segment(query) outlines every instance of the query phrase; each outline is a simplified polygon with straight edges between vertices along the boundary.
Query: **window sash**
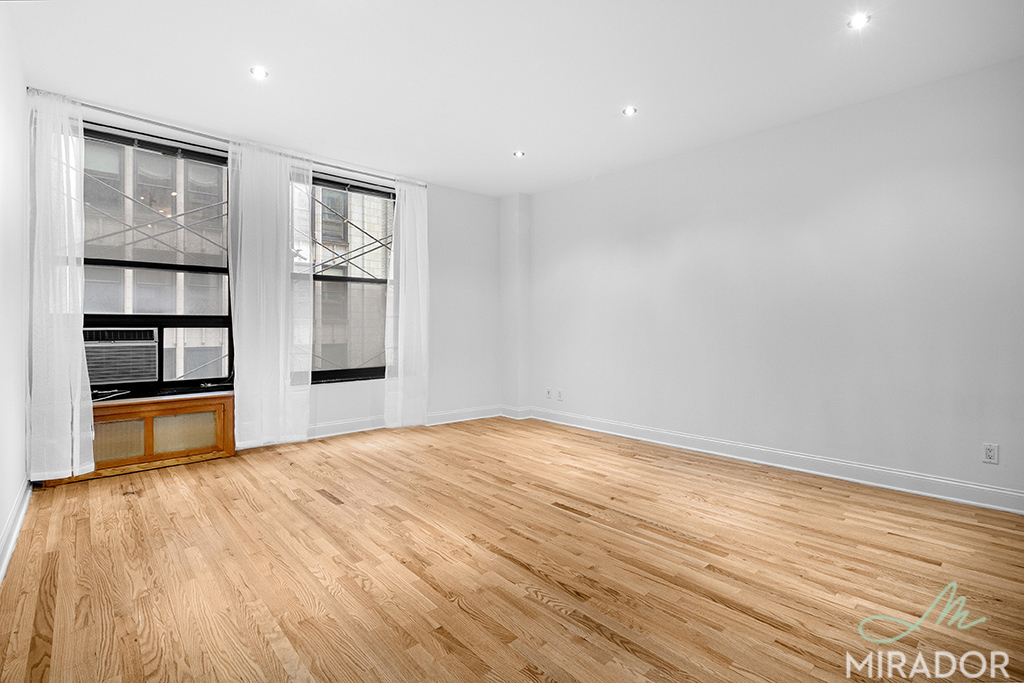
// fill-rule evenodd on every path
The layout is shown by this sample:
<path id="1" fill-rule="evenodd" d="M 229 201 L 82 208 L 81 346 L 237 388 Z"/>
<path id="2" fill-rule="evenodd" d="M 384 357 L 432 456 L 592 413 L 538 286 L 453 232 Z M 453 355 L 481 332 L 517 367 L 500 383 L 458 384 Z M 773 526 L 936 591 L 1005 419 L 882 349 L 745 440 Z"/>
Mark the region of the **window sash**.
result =
<path id="1" fill-rule="evenodd" d="M 358 221 L 352 221 L 350 196 L 354 193 L 395 202 L 395 195 L 393 191 L 367 187 L 356 184 L 331 180 L 315 175 L 313 181 L 313 186 L 347 193 L 340 222 L 344 219 L 339 243 L 346 246 L 341 250 L 331 250 L 318 243 L 322 238 L 322 222 L 318 221 L 318 215 L 329 211 L 317 202 L 315 197 L 311 198 L 311 208 L 314 243 L 314 252 L 319 258 L 314 267 L 313 282 L 359 283 L 386 286 L 387 278 L 375 277 L 362 266 L 368 265 L 358 260 L 361 256 L 382 248 L 390 251 L 390 241 L 393 230 L 393 212 L 389 217 L 391 221 L 386 235 L 380 236 L 366 235 Z M 384 350 L 381 345 L 380 362 L 371 366 L 314 370 L 311 379 L 314 384 L 332 382 L 383 379 L 385 374 Z M 321 322 L 315 310 L 314 315 L 315 335 L 321 332 Z M 350 246 L 357 238 L 363 245 L 353 250 Z M 319 337 L 314 337 L 314 354 L 318 347 Z M 314 367 L 323 360 L 314 357 Z M 386 264 L 377 270 L 386 270 Z M 384 323 L 383 315 L 379 323 Z"/>
<path id="2" fill-rule="evenodd" d="M 385 365 L 383 341 L 383 332 L 384 316 L 379 320 L 382 327 L 380 338 L 380 350 L 374 357 L 379 358 L 379 362 L 372 365 L 362 365 L 355 367 L 312 370 L 312 383 L 319 383 L 373 379 L 380 379 L 384 377 Z M 313 275 L 314 283 L 345 283 L 379 285 L 383 295 L 387 284 L 387 279 L 350 277 L 331 275 Z M 323 342 L 320 336 L 323 330 L 321 317 L 314 315 L 314 367 L 325 359 L 316 358 L 317 352 L 323 353 L 322 346 Z M 358 341 L 354 335 L 348 335 L 344 343 L 348 345 Z M 321 291 L 315 291 L 314 300 L 322 306 Z M 349 318 L 345 317 L 344 322 L 349 323 Z M 349 327 L 346 332 L 353 332 Z"/>
<path id="3" fill-rule="evenodd" d="M 196 179 L 190 171 L 189 160 L 226 167 L 227 157 L 200 151 L 192 146 L 167 139 L 160 143 L 147 136 L 127 136 L 89 126 L 86 130 L 86 139 L 116 144 L 131 149 L 139 149 L 186 160 L 183 171 L 179 165 L 170 166 L 172 190 L 184 195 L 175 199 L 172 205 L 184 203 L 185 214 L 173 210 L 170 217 L 160 218 L 154 214 L 152 224 L 167 223 L 167 229 L 184 229 L 196 232 L 205 231 L 204 221 L 223 220 L 218 216 L 210 217 L 210 206 L 223 205 L 227 200 L 226 189 L 219 198 L 218 191 Z M 168 376 L 163 367 L 165 330 L 185 328 L 226 328 L 228 334 L 229 368 L 227 378 L 216 378 L 230 384 L 233 373 L 233 347 L 230 309 L 226 315 L 90 313 L 85 316 L 86 327 L 155 327 L 159 329 L 161 378 Z M 358 237 L 364 244 L 348 253 L 327 254 L 344 267 L 328 267 L 313 276 L 314 281 L 359 283 L 384 285 L 388 282 L 361 267 L 360 257 L 380 249 L 390 249 L 390 234 L 380 238 L 369 234 Z M 228 266 L 135 259 L 87 257 L 85 265 L 118 268 L 165 270 L 201 274 L 228 274 Z M 394 190 L 316 173 L 312 183 L 317 187 L 395 201 Z M 313 371 L 312 378 L 315 383 L 384 378 L 384 364 L 382 356 L 378 366 Z M 127 173 L 130 177 L 132 195 L 139 193 L 140 165 L 127 163 L 124 151 L 119 154 L 118 174 L 100 169 L 93 173 L 104 182 L 123 182 Z M 348 219 L 351 214 L 346 210 L 340 212 L 344 218 L 327 222 L 333 229 L 333 243 L 348 244 L 357 228 Z M 137 387 L 155 393 L 171 385 L 204 385 L 214 380 L 206 378 L 199 380 L 162 380 L 151 387 Z M 122 209 L 110 212 L 112 220 L 124 220 Z M 179 253 L 173 259 L 179 261 L 187 259 Z M 156 178 L 155 183 L 163 190 L 167 190 Z M 311 211 L 317 208 L 311 198 Z M 130 196 L 117 202 L 131 201 Z M 227 250 L 226 232 L 223 247 Z M 214 201 L 209 207 L 204 200 Z M 349 202 L 346 194 L 345 208 Z M 219 223 L 214 233 L 221 229 Z"/>
<path id="4" fill-rule="evenodd" d="M 157 153 L 170 157 L 170 178 L 163 183 L 142 173 L 139 164 L 129 162 L 127 152 L 119 150 L 119 173 L 93 173 L 102 182 L 115 184 L 110 193 L 97 188 L 101 194 L 117 193 L 123 206 L 133 206 L 140 192 L 145 196 L 151 184 L 162 192 L 173 192 L 171 216 L 162 218 L 154 214 L 151 233 L 162 233 L 156 226 L 166 224 L 166 230 L 183 231 L 184 245 L 157 235 L 158 240 L 172 241 L 178 248 L 165 252 L 174 255 L 173 261 L 142 258 L 113 258 L 85 257 L 84 265 L 121 269 L 120 287 L 124 287 L 125 270 L 139 271 L 184 273 L 182 296 L 187 297 L 184 306 L 188 311 L 188 289 L 202 286 L 193 275 L 228 276 L 226 217 L 226 156 L 214 155 L 86 128 L 86 139 Z M 234 352 L 229 299 L 223 314 L 157 313 L 85 313 L 85 328 L 156 328 L 158 332 L 157 357 L 159 380 L 151 382 L 94 385 L 94 400 L 136 396 L 147 396 L 231 389 L 233 384 Z M 223 250 L 222 265 L 196 263 L 206 251 L 188 252 L 188 244 L 222 241 L 217 247 Z M 218 188 L 196 181 L 191 162 L 224 167 Z M 141 215 L 127 222 L 124 210 L 111 212 L 111 220 L 120 221 L 125 229 L 146 233 L 127 226 L 141 221 Z M 211 344 L 193 344 L 196 335 L 210 337 Z M 201 361 L 197 360 L 194 349 L 208 349 Z M 171 353 L 174 357 L 176 368 L 164 367 Z M 181 336 L 181 343 L 166 347 L 172 337 Z M 215 376 L 193 376 L 208 374 L 210 365 L 216 367 Z M 174 379 L 180 368 L 184 379 Z M 128 175 L 128 186 L 117 187 L 117 183 L 124 183 Z M 226 353 L 226 373 L 221 355 Z M 144 248 L 146 239 L 141 239 L 139 249 Z M 163 187 L 166 182 L 172 183 L 173 187 Z M 216 227 L 210 231 L 211 220 Z M 178 363 L 178 354 L 184 354 Z"/>

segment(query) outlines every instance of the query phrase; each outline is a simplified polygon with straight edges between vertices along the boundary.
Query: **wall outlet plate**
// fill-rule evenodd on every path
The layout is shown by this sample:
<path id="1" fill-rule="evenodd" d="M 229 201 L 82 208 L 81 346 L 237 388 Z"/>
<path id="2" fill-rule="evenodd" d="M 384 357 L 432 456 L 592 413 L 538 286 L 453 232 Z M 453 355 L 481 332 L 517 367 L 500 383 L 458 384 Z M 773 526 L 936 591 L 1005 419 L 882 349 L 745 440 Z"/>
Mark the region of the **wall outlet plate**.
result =
<path id="1" fill-rule="evenodd" d="M 999 448 L 998 444 L 983 443 L 983 462 L 989 464 L 999 464 Z"/>
<path id="2" fill-rule="evenodd" d="M 545 391 L 545 397 L 550 400 L 552 397 L 552 389 L 550 388 L 546 388 Z"/>

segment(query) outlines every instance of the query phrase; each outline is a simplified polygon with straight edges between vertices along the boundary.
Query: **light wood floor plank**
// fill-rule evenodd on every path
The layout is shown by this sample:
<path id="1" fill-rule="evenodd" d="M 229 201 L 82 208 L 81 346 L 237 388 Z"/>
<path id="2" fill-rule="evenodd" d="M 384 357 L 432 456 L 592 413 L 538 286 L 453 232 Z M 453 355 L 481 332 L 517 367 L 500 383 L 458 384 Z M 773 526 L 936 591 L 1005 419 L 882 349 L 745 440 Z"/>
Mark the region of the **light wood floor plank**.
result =
<path id="1" fill-rule="evenodd" d="M 847 651 L 860 660 L 870 651 L 932 652 L 1005 651 L 1010 675 L 1024 681 L 1024 517 L 528 420 L 495 418 L 428 428 L 381 430 L 243 452 L 236 457 L 69 484 L 35 491 L 0 594 L 0 678 L 4 681 L 525 681 L 739 681 L 844 681 Z M 883 614 L 914 621 L 951 580 L 972 615 L 987 620 L 965 631 L 929 622 L 896 643 L 875 646 L 861 639 L 856 626 L 867 616 Z"/>

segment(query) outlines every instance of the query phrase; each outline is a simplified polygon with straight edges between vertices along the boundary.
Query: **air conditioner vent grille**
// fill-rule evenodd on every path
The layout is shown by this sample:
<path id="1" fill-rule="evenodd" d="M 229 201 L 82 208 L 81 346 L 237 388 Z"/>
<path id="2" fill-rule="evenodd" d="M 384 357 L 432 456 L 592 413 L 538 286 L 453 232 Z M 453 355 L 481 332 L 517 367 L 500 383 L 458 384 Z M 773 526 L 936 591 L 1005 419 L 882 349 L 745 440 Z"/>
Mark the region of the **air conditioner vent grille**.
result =
<path id="1" fill-rule="evenodd" d="M 86 358 L 90 382 L 94 386 L 122 383 L 158 381 L 159 377 L 157 330 L 152 328 L 133 329 L 84 329 Z"/>
<path id="2" fill-rule="evenodd" d="M 134 341 L 157 342 L 156 329 L 150 328 L 121 328 L 117 329 L 84 329 L 84 338 L 86 342 L 111 342 Z"/>
<path id="3" fill-rule="evenodd" d="M 88 370 L 91 384 L 96 385 L 124 382 L 154 381 L 158 379 L 156 350 L 155 346 L 119 345 L 87 348 L 86 353 Z"/>

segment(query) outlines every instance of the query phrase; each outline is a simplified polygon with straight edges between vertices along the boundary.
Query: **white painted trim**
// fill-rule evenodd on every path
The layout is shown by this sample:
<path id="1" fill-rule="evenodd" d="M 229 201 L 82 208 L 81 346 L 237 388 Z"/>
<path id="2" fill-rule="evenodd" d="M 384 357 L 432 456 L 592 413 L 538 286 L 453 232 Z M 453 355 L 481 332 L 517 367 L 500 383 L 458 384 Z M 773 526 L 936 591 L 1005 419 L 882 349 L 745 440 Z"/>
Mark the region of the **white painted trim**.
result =
<path id="1" fill-rule="evenodd" d="M 12 509 L 4 526 L 0 542 L 0 582 L 5 575 L 8 565 L 13 555 L 24 520 L 32 492 L 32 485 L 27 481 L 26 484 Z"/>
<path id="2" fill-rule="evenodd" d="M 365 418 L 360 418 L 315 424 L 310 425 L 308 432 L 308 439 L 319 438 L 384 428 L 384 419 L 381 415 Z"/>
<path id="3" fill-rule="evenodd" d="M 427 424 L 432 426 L 442 424 L 495 417 L 504 415 L 504 411 L 509 407 L 498 405 L 448 411 L 435 412 L 427 414 Z"/>
<path id="4" fill-rule="evenodd" d="M 503 405 L 498 407 L 501 409 L 501 416 L 519 420 L 533 418 L 537 409 L 535 408 L 515 408 L 511 406 Z"/>
<path id="5" fill-rule="evenodd" d="M 309 428 L 309 438 L 321 438 L 376 429 L 385 428 L 383 415 L 371 417 L 313 424 Z M 507 407 L 503 406 L 486 406 L 482 407 L 429 413 L 427 417 L 427 424 L 432 426 L 442 424 L 494 417 L 503 415 Z"/>
<path id="6" fill-rule="evenodd" d="M 427 424 L 431 426 L 501 416 L 510 417 L 514 419 L 525 419 L 533 416 L 533 409 L 519 409 L 504 405 L 493 405 L 473 408 L 427 413 Z M 371 417 L 313 424 L 309 427 L 309 438 L 320 438 L 376 429 L 384 428 L 383 415 Z"/>
<path id="7" fill-rule="evenodd" d="M 534 406 L 518 408 L 505 404 L 430 413 L 427 417 L 429 426 L 501 416 L 519 420 L 531 418 L 629 438 L 681 448 L 706 454 L 727 457 L 787 469 L 983 507 L 1024 514 L 1024 491 L 948 478 L 922 473 L 703 436 L 551 410 Z M 383 428 L 383 416 L 310 425 L 310 439 Z"/>
<path id="8" fill-rule="evenodd" d="M 904 470 L 749 444 L 561 412 L 534 407 L 530 409 L 531 416 L 541 420 L 675 447 L 849 481 L 989 508 L 1024 514 L 1024 491 L 970 482 Z"/>

